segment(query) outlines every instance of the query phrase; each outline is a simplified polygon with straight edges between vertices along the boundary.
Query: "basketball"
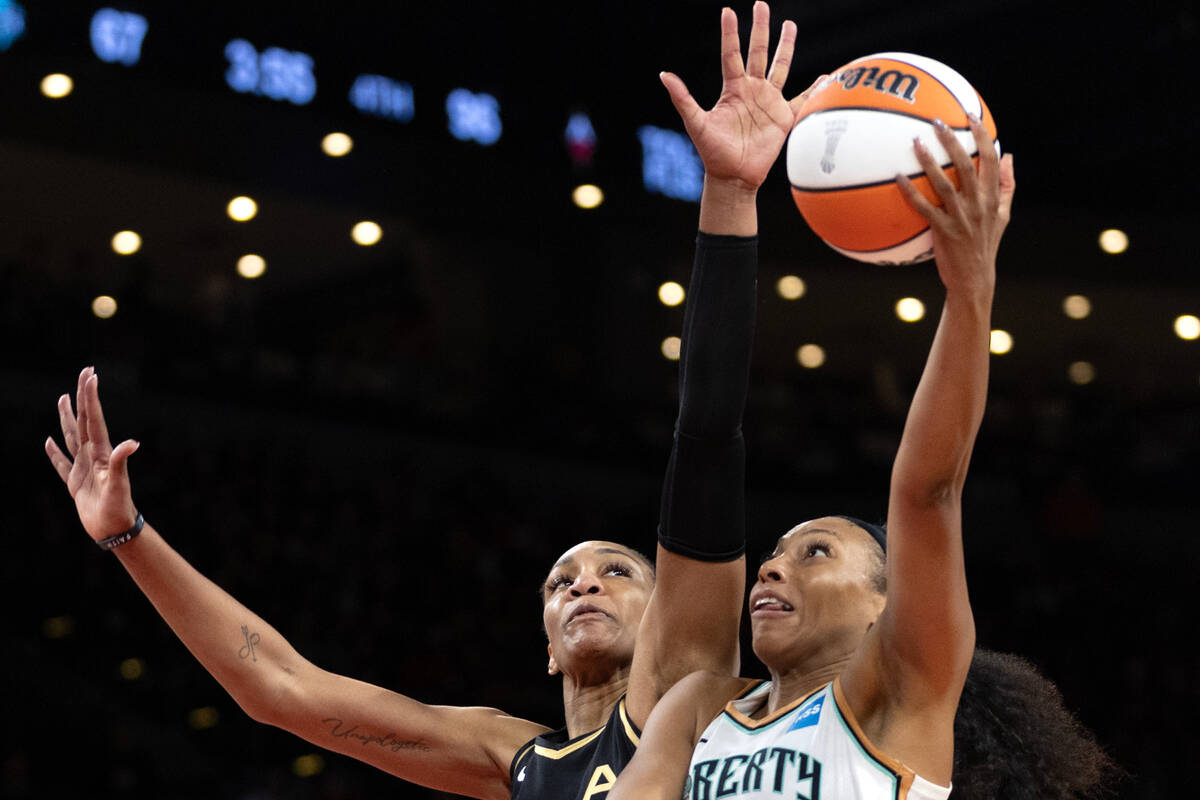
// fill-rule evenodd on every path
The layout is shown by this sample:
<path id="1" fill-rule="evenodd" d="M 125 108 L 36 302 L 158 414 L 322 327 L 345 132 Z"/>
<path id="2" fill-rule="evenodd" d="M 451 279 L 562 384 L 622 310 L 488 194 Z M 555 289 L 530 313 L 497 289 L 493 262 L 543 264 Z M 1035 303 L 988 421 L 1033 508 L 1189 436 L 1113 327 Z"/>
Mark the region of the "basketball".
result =
<path id="1" fill-rule="evenodd" d="M 939 61 L 910 53 L 888 52 L 858 58 L 835 71 L 813 91 L 791 133 L 787 144 L 787 170 L 793 198 L 804 219 L 818 236 L 837 252 L 864 262 L 893 265 L 917 263 L 933 257 L 932 234 L 926 221 L 909 205 L 895 181 L 897 173 L 907 175 L 927 198 L 941 205 L 913 151 L 913 138 L 920 138 L 957 187 L 958 178 L 949 156 L 936 137 L 932 121 L 939 118 L 950 128 L 977 165 L 978 150 L 968 126 L 967 114 L 977 115 L 999 152 L 994 121 L 984 100 L 962 75 Z"/>

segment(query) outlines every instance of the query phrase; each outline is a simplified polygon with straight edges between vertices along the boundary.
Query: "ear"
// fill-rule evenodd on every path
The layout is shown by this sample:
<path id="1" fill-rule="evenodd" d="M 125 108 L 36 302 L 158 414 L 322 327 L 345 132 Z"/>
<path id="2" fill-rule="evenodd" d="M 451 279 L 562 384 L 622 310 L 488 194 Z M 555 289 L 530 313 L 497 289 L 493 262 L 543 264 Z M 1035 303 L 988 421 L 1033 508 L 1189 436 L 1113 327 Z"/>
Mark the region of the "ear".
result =
<path id="1" fill-rule="evenodd" d="M 558 674 L 559 668 L 553 654 L 552 646 L 548 644 L 547 646 L 548 658 L 548 674 L 552 676 Z"/>

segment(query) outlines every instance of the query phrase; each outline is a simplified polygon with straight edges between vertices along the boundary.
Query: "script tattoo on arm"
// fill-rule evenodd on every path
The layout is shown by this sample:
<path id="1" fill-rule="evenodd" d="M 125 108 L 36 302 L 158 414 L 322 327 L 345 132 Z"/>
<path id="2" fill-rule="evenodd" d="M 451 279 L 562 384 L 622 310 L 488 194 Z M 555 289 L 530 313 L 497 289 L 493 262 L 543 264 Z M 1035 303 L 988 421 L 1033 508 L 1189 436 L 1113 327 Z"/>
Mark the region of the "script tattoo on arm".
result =
<path id="1" fill-rule="evenodd" d="M 358 725 L 348 725 L 340 718 L 326 718 L 321 721 L 330 727 L 330 733 L 332 737 L 358 741 L 362 746 L 374 745 L 396 752 L 408 750 L 427 752 L 431 751 L 430 747 L 419 740 L 404 740 L 397 738 L 395 734 L 390 732 L 382 735 L 375 735 L 360 731 Z"/>
<path id="2" fill-rule="evenodd" d="M 245 643 L 238 651 L 239 658 L 244 659 L 250 658 L 255 663 L 257 660 L 255 653 L 255 646 L 259 644 L 261 640 L 260 636 L 257 632 L 251 633 L 246 625 L 242 625 L 241 630 Z"/>

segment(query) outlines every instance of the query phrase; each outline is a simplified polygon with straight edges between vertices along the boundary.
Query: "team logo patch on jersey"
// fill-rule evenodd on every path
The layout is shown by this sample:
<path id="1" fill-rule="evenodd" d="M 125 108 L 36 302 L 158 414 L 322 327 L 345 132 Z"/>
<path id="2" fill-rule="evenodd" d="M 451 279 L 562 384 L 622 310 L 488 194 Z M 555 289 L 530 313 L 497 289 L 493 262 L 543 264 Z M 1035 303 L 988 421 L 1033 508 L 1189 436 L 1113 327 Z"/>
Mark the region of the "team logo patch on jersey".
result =
<path id="1" fill-rule="evenodd" d="M 791 731 L 800 729 L 818 724 L 825 697 L 823 694 L 800 710 L 795 720 L 787 730 Z"/>

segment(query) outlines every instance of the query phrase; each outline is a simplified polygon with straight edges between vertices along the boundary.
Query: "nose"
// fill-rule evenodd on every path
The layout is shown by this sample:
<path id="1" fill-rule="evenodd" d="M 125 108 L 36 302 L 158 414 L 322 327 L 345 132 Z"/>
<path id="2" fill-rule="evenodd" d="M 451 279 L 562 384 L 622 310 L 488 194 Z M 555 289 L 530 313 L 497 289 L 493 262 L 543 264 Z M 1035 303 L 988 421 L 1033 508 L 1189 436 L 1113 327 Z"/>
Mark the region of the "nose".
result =
<path id="1" fill-rule="evenodd" d="M 584 568 L 579 574 L 571 585 L 569 590 L 572 597 L 580 597 L 584 595 L 593 595 L 598 594 L 603 590 L 603 585 L 598 576 L 589 569 Z"/>
<path id="2" fill-rule="evenodd" d="M 762 583 L 771 582 L 778 582 L 782 580 L 782 575 L 778 569 L 777 558 L 771 558 L 763 562 L 758 569 L 757 578 L 758 582 Z"/>

